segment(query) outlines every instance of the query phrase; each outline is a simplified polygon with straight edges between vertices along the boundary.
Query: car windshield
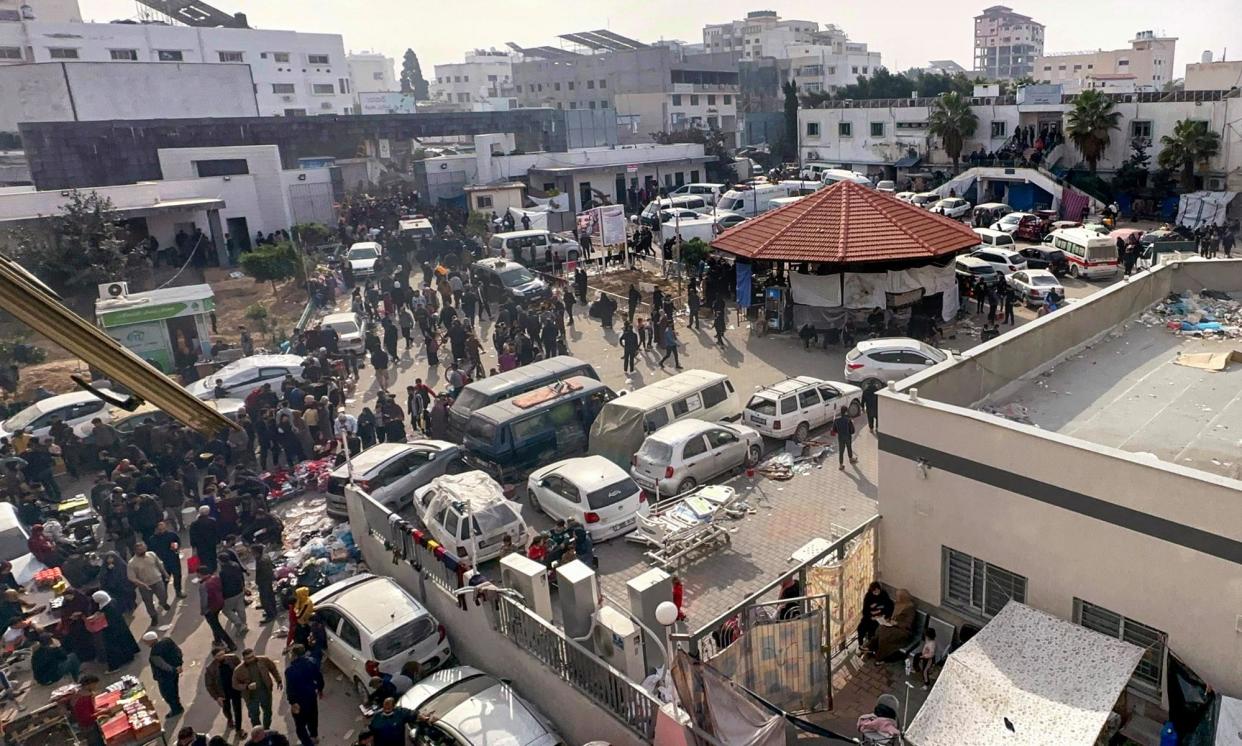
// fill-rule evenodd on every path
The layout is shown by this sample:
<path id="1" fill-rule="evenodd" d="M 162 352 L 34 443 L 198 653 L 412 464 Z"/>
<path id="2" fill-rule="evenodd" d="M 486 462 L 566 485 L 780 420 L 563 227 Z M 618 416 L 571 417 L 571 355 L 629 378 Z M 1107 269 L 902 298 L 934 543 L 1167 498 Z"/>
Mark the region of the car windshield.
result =
<path id="1" fill-rule="evenodd" d="M 989 275 L 994 274 L 995 270 L 990 264 L 985 266 L 975 266 L 971 268 L 972 274 L 983 275 Z"/>
<path id="2" fill-rule="evenodd" d="M 1048 251 L 1044 252 L 1044 258 L 1051 262 L 1059 261 L 1064 259 L 1064 255 L 1062 251 L 1058 250 Z"/>
<path id="3" fill-rule="evenodd" d="M 499 273 L 500 281 L 507 287 L 516 287 L 530 282 L 535 279 L 532 273 L 524 267 L 516 267 Z"/>
<path id="4" fill-rule="evenodd" d="M 667 463 L 671 460 L 673 450 L 671 444 L 666 443 L 652 438 L 647 438 L 644 442 L 639 451 L 639 455 L 652 462 L 657 463 Z"/>
<path id="5" fill-rule="evenodd" d="M 776 414 L 776 401 L 767 397 L 756 395 L 747 403 L 746 408 L 759 414 L 772 416 Z"/>
<path id="6" fill-rule="evenodd" d="M 342 320 L 323 325 L 342 335 L 356 333 L 360 330 L 357 323 L 351 320 Z"/>
<path id="7" fill-rule="evenodd" d="M 347 255 L 349 260 L 357 260 L 374 259 L 379 255 L 373 247 L 358 247 L 356 248 L 351 248 Z"/>
<path id="8" fill-rule="evenodd" d="M 454 407 L 460 407 L 468 411 L 473 411 L 487 404 L 487 396 L 480 391 L 467 387 L 460 392 L 454 403 Z"/>
<path id="9" fill-rule="evenodd" d="M 638 487 L 631 478 L 627 476 L 607 486 L 588 493 L 587 502 L 590 508 L 596 510 L 608 507 L 624 500 L 638 491 Z"/>
<path id="10" fill-rule="evenodd" d="M 508 526 L 516 521 L 517 517 L 513 511 L 508 505 L 497 503 L 486 508 L 472 513 L 473 525 L 476 534 L 486 537 L 501 532 Z"/>
<path id="11" fill-rule="evenodd" d="M 29 553 L 28 542 L 28 536 L 17 525 L 0 532 L 0 561 L 11 561 Z"/>
<path id="12" fill-rule="evenodd" d="M 374 642 L 372 646 L 372 656 L 379 661 L 385 661 L 403 652 L 411 649 L 436 631 L 438 625 L 428 616 L 422 616 L 384 635 Z"/>
<path id="13" fill-rule="evenodd" d="M 720 199 L 718 206 L 721 210 L 732 210 L 737 209 L 743 206 L 743 200 L 739 197 L 728 197 Z"/>
<path id="14" fill-rule="evenodd" d="M 7 432 L 14 433 L 19 430 L 28 426 L 43 413 L 39 408 L 32 406 L 25 409 L 4 422 L 4 427 Z"/>
<path id="15" fill-rule="evenodd" d="M 1032 284 L 1036 285 L 1051 286 L 1055 286 L 1059 284 L 1055 277 L 1043 275 L 1036 275 L 1031 278 Z"/>
<path id="16" fill-rule="evenodd" d="M 995 237 L 993 243 L 998 246 L 1003 245 L 1014 245 L 1015 242 L 1012 236 L 1007 234 Z"/>
<path id="17" fill-rule="evenodd" d="M 466 431 L 466 435 L 480 440 L 487 443 L 492 442 L 496 431 L 496 425 L 491 421 L 476 417 L 471 419 L 467 424 Z"/>

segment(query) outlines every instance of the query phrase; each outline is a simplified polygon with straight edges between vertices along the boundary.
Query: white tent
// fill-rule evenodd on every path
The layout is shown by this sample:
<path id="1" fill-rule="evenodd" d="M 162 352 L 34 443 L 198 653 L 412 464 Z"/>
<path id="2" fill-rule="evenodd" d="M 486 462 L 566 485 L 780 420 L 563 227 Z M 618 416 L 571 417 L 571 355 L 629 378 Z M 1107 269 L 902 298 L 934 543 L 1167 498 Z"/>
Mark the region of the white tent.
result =
<path id="1" fill-rule="evenodd" d="M 906 731 L 906 741 L 914 746 L 1093 746 L 1110 712 L 1143 654 L 1142 649 L 1011 601 L 972 639 L 948 657 L 944 669 L 926 701 Z"/>
<path id="2" fill-rule="evenodd" d="M 1242 700 L 1221 695 L 1215 741 L 1216 746 L 1242 746 Z"/>

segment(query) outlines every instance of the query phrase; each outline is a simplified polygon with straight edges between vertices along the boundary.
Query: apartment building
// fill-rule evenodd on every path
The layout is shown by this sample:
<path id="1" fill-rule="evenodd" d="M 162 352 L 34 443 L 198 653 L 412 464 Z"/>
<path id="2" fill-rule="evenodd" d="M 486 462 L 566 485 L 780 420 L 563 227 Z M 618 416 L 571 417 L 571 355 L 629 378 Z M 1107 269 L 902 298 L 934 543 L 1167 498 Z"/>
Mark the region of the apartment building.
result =
<path id="1" fill-rule="evenodd" d="M 882 64 L 881 53 L 869 50 L 866 43 L 849 41 L 847 34 L 837 27 L 831 25 L 813 34 L 811 44 L 793 44 L 785 47 L 785 57 L 788 61 L 789 79 L 793 80 L 802 92 L 826 91 L 834 94 L 839 88 L 857 82 L 858 78 L 869 78 Z"/>
<path id="2" fill-rule="evenodd" d="M 454 108 L 461 110 L 503 110 L 509 108 L 512 97 L 512 83 L 514 55 L 504 51 L 476 49 L 465 55 L 464 62 L 434 65 L 435 78 L 429 82 L 429 92 L 432 100 L 439 103 L 454 104 Z"/>
<path id="3" fill-rule="evenodd" d="M 1044 53 L 1044 26 L 1028 16 L 1016 12 L 1010 7 L 998 5 L 986 8 L 974 18 L 974 69 L 988 79 L 1016 79 L 1033 74 L 1036 58 Z"/>
<path id="4" fill-rule="evenodd" d="M 125 62 L 194 64 L 199 63 L 249 65 L 261 116 L 296 116 L 351 113 L 353 105 L 353 88 L 340 34 L 309 34 L 290 31 L 238 28 L 177 26 L 161 23 L 89 23 L 39 20 L 37 16 L 32 20 L 5 21 L 0 16 L 0 63 L 79 62 Z"/>
<path id="5" fill-rule="evenodd" d="M 819 30 L 819 24 L 813 21 L 781 19 L 774 10 L 749 11 L 745 19 L 729 21 L 725 23 L 705 25 L 703 29 L 703 42 L 706 53 L 734 53 L 744 60 L 752 60 L 764 57 L 785 58 L 789 56 L 784 49 L 790 45 L 813 43 L 812 35 Z"/>
<path id="6" fill-rule="evenodd" d="M 1203 62 L 1187 64 L 1184 79 L 1184 90 L 1190 91 L 1207 90 L 1228 90 L 1242 86 L 1242 60 L 1212 62 L 1210 51 L 1203 54 Z"/>
<path id="7" fill-rule="evenodd" d="M 1035 69 L 1032 77 L 1039 81 L 1062 85 L 1067 92 L 1072 93 L 1089 88 L 1111 89 L 1101 83 L 1108 80 L 1132 80 L 1135 91 L 1159 91 L 1176 77 L 1173 69 L 1176 37 L 1158 36 L 1151 30 L 1137 32 L 1127 49 L 1085 51 L 1042 55 L 1035 62 Z M 1102 76 L 1121 76 L 1111 78 Z"/>
<path id="8" fill-rule="evenodd" d="M 635 49 L 588 54 L 563 53 L 545 58 L 530 56 L 513 65 L 513 79 L 518 105 L 522 107 L 545 107 L 566 110 L 591 110 L 610 109 L 616 112 L 620 143 L 626 144 L 649 143 L 652 132 L 697 128 L 720 129 L 734 141 L 737 129 L 738 68 L 736 55 L 732 53 L 682 56 L 665 46 L 642 46 Z"/>
<path id="9" fill-rule="evenodd" d="M 395 59 L 378 53 L 364 51 L 356 53 L 351 53 L 346 56 L 346 62 L 352 83 L 352 88 L 355 93 L 392 92 L 400 90 L 400 84 L 395 72 Z"/>

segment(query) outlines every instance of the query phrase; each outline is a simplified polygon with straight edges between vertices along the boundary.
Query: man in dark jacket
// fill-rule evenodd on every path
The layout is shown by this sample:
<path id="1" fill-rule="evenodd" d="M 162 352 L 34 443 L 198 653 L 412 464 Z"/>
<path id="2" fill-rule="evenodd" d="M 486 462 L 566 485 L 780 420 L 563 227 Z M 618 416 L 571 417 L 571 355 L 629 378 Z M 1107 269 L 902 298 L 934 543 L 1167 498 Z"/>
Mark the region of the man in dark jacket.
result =
<path id="1" fill-rule="evenodd" d="M 172 581 L 174 590 L 178 598 L 185 599 L 185 595 L 182 588 L 182 574 L 179 550 L 180 546 L 180 535 L 170 530 L 166 521 L 159 521 L 148 543 L 148 547 L 162 563 Z"/>
<path id="2" fill-rule="evenodd" d="M 868 385 L 864 387 L 862 394 L 862 403 L 867 415 L 868 430 L 874 432 L 878 425 L 878 400 L 877 391 L 878 387 L 873 385 Z"/>
<path id="3" fill-rule="evenodd" d="M 179 677 L 182 672 L 183 656 L 179 647 L 170 637 L 161 637 L 154 631 L 149 631 L 143 637 L 143 642 L 151 648 L 149 656 L 153 677 L 156 681 L 161 696 L 171 708 L 167 717 L 174 717 L 184 712 L 179 693 Z"/>
<path id="4" fill-rule="evenodd" d="M 248 631 L 245 614 L 245 600 L 244 596 L 246 572 L 236 558 L 235 554 L 230 550 L 225 550 L 218 555 L 219 567 L 219 574 L 223 599 L 223 613 L 243 635 Z"/>
<path id="5" fill-rule="evenodd" d="M 199 509 L 199 517 L 193 521 L 189 527 L 189 535 L 191 545 L 202 566 L 215 571 L 217 560 L 216 556 L 220 539 L 218 523 L 210 514 L 210 508 L 202 505 Z"/>
<path id="6" fill-rule="evenodd" d="M 260 544 L 255 544 L 250 548 L 255 558 L 255 582 L 264 616 L 260 623 L 265 624 L 277 618 L 278 613 L 278 606 L 274 587 L 275 579 L 274 575 L 275 571 L 273 561 L 266 553 L 264 545 Z"/>
<path id="7" fill-rule="evenodd" d="M 303 746 L 314 746 L 318 738 L 318 701 L 324 689 L 324 680 L 319 667 L 306 654 L 305 648 L 301 645 L 293 645 L 290 650 L 291 660 L 285 671 L 286 695 L 295 724 L 297 736 Z"/>
<path id="8" fill-rule="evenodd" d="M 846 408 L 842 407 L 833 422 L 833 430 L 836 434 L 838 443 L 839 463 L 840 470 L 845 470 L 845 457 L 848 450 L 850 464 L 856 464 L 857 460 L 852 449 L 852 440 L 855 432 L 853 423 Z"/>
<path id="9" fill-rule="evenodd" d="M 625 373 L 632 373 L 635 369 L 635 360 L 639 345 L 638 337 L 630 324 L 626 323 L 620 338 L 620 342 L 623 353 L 623 369 Z"/>
<path id="10" fill-rule="evenodd" d="M 242 693 L 232 686 L 233 671 L 242 663 L 240 657 L 230 652 L 222 645 L 213 645 L 211 661 L 204 667 L 204 682 L 208 693 L 220 706 L 224 712 L 229 727 L 241 733 L 243 728 L 242 719 Z"/>

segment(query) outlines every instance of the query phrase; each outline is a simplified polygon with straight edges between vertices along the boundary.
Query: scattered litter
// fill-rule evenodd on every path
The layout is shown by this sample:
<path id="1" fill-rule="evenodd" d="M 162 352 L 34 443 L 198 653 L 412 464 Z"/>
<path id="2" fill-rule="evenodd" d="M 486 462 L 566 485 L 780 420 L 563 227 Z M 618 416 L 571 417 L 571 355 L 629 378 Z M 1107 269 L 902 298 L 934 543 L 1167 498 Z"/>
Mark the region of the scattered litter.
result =
<path id="1" fill-rule="evenodd" d="M 1242 351 L 1238 350 L 1233 351 L 1190 353 L 1179 353 L 1174 362 L 1177 365 L 1212 371 L 1225 371 L 1231 362 L 1236 363 L 1242 362 Z"/>
<path id="2" fill-rule="evenodd" d="M 1010 420 L 1024 424 L 1034 424 L 1029 416 L 1029 408 L 1017 402 L 1012 402 L 1002 405 L 984 405 L 980 407 L 980 411 Z"/>
<path id="3" fill-rule="evenodd" d="M 1176 334 L 1198 337 L 1233 338 L 1242 338 L 1242 301 L 1236 299 L 1230 294 L 1213 290 L 1203 290 L 1197 296 L 1172 294 L 1139 317 L 1139 322 L 1150 328 L 1161 325 Z"/>

